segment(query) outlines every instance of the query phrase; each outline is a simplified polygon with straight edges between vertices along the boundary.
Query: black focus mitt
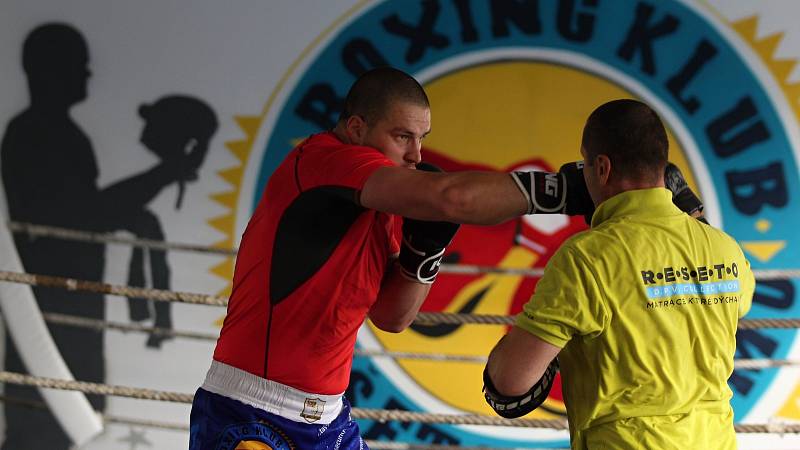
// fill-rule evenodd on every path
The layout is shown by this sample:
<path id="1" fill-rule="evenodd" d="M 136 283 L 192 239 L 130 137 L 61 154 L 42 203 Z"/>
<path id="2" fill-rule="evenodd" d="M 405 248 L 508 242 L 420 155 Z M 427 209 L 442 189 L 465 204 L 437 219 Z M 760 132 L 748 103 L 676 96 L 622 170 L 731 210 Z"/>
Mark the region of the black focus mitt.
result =
<path id="1" fill-rule="evenodd" d="M 703 222 L 708 223 L 703 216 L 704 206 L 702 202 L 691 189 L 681 171 L 675 164 L 668 162 L 665 168 L 664 179 L 665 187 L 672 192 L 672 201 L 679 209 Z"/>

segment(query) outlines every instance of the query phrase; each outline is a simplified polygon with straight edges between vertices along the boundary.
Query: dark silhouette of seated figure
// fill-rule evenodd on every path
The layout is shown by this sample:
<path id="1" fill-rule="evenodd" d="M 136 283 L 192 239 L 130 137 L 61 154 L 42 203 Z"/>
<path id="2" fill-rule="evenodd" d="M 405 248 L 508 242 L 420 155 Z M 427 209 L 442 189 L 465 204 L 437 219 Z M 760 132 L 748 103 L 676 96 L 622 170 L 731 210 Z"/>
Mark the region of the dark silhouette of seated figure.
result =
<path id="1" fill-rule="evenodd" d="M 30 105 L 9 122 L 0 147 L 0 163 L 9 212 L 11 220 L 95 231 L 127 230 L 129 225 L 147 221 L 141 217 L 145 205 L 165 186 L 191 176 L 195 171 L 190 161 L 198 158 L 195 153 L 179 161 L 162 161 L 151 169 L 102 189 L 97 186 L 98 168 L 90 140 L 70 116 L 70 108 L 85 99 L 90 75 L 88 48 L 82 35 L 68 24 L 45 24 L 34 29 L 25 39 L 22 59 L 30 94 Z M 15 235 L 16 246 L 26 272 L 99 281 L 103 278 L 105 245 Z M 2 449 L 67 449 L 70 445 L 69 439 L 49 412 L 17 406 L 5 403 L 6 437 Z M 76 379 L 104 383 L 103 332 L 61 325 L 48 324 L 49 329 L 63 357 Z M 40 310 L 98 319 L 105 319 L 104 296 L 97 294 L 73 293 L 57 289 L 33 288 Z M 20 372 L 26 371 L 11 340 L 6 337 L 5 370 Z M 41 400 L 35 388 L 6 384 L 6 396 L 33 400 Z M 99 411 L 105 410 L 105 397 L 90 396 L 90 402 Z"/>
<path id="2" fill-rule="evenodd" d="M 145 122 L 140 139 L 142 144 L 162 161 L 176 161 L 179 165 L 182 161 L 192 167 L 200 167 L 207 152 L 210 141 L 219 126 L 216 115 L 210 106 L 198 99 L 192 97 L 172 95 L 161 98 L 152 104 L 139 106 L 139 115 Z M 166 251 L 136 247 L 133 251 L 129 266 L 128 285 L 144 288 L 148 264 L 152 289 L 170 289 L 170 270 L 166 257 Z M 140 321 L 148 319 L 155 313 L 154 325 L 159 328 L 172 329 L 171 304 L 166 302 L 155 302 L 139 298 L 129 298 L 129 310 L 131 320 Z M 144 209 L 141 215 L 143 220 L 137 223 L 134 232 L 138 237 L 163 241 L 165 237 L 159 220 L 151 211 Z M 186 179 L 178 179 L 178 196 L 175 208 L 181 208 L 186 181 L 191 181 L 197 174 L 188 174 Z M 162 342 L 169 338 L 165 335 L 151 334 L 146 342 L 148 347 L 159 348 Z M 187 156 L 192 154 L 194 159 L 188 161 Z"/>

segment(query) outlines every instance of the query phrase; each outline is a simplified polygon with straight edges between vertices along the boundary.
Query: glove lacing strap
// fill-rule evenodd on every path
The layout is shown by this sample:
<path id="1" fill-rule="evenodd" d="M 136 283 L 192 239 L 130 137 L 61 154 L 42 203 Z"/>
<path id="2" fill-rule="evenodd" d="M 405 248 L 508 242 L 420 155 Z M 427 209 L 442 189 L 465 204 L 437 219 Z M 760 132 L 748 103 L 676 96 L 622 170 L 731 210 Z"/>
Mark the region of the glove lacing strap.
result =
<path id="1" fill-rule="evenodd" d="M 528 207 L 526 214 L 533 214 L 533 201 L 531 200 L 531 196 L 529 191 L 522 182 L 520 178 L 521 173 L 517 172 L 512 172 L 509 174 L 527 201 Z"/>
<path id="2" fill-rule="evenodd" d="M 408 270 L 401 264 L 401 274 L 409 280 L 424 284 L 432 284 L 438 274 L 441 264 L 441 260 L 445 252 L 445 248 L 442 248 L 429 256 L 424 252 L 419 250 L 412 246 L 410 242 L 403 236 L 403 246 L 419 258 L 419 262 L 415 261 L 416 267 L 416 271 L 412 272 Z M 424 269 L 427 273 L 423 276 Z"/>
<path id="3" fill-rule="evenodd" d="M 562 173 L 555 173 L 535 171 L 523 172 L 510 172 L 510 174 L 516 185 L 528 202 L 528 209 L 526 214 L 541 213 L 549 214 L 558 213 L 563 213 L 566 207 L 567 191 L 568 188 L 566 180 L 566 176 Z M 538 195 L 553 197 L 558 199 L 557 205 L 551 206 L 544 205 L 538 199 Z M 543 178 L 542 186 L 538 186 L 538 178 Z M 547 191 L 552 188 L 553 194 Z M 541 192 L 537 191 L 537 187 L 542 190 Z"/>

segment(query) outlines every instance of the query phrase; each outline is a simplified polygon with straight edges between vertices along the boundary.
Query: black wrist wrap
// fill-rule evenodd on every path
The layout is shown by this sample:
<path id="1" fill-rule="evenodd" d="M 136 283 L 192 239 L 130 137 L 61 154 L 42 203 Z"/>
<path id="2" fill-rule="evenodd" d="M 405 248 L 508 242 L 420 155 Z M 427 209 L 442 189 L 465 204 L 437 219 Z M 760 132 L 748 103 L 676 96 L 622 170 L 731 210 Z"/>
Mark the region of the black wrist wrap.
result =
<path id="1" fill-rule="evenodd" d="M 519 396 L 506 396 L 498 393 L 492 382 L 488 372 L 488 368 L 484 370 L 483 375 L 484 385 L 483 390 L 486 401 L 498 415 L 507 418 L 519 418 L 531 412 L 541 405 L 547 398 L 551 389 L 553 380 L 558 370 L 558 360 L 554 359 L 548 366 L 539 381 L 537 381 L 529 391 Z"/>
<path id="2" fill-rule="evenodd" d="M 425 284 L 432 284 L 439 271 L 442 258 L 446 247 L 436 247 L 415 245 L 404 236 L 399 257 L 399 262 L 403 275 L 414 281 Z"/>

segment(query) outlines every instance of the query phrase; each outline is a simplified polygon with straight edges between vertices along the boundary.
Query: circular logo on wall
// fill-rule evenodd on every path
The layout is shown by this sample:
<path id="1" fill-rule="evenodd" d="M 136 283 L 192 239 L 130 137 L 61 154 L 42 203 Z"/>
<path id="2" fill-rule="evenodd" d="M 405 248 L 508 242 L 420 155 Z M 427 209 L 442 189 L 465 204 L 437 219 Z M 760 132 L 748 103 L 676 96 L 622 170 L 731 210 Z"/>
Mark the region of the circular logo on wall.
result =
<path id="1" fill-rule="evenodd" d="M 789 237 L 800 224 L 795 197 L 798 193 L 798 105 L 785 78 L 791 69 L 771 57 L 777 42 L 774 38 L 756 39 L 756 18 L 728 24 L 703 7 L 676 0 L 656 2 L 637 1 L 481 2 L 429 0 L 420 2 L 391 1 L 360 3 L 332 24 L 298 60 L 282 80 L 260 116 L 236 118 L 247 137 L 227 145 L 242 164 L 220 173 L 238 189 L 218 200 L 233 209 L 230 217 L 214 224 L 233 238 L 246 224 L 272 171 L 300 139 L 335 125 L 345 93 L 357 76 L 372 67 L 389 64 L 414 75 L 426 88 L 432 105 L 432 132 L 425 143 L 423 158 L 449 171 L 473 169 L 506 171 L 524 169 L 555 170 L 566 162 L 580 159 L 579 146 L 583 123 L 594 107 L 616 98 L 638 98 L 655 107 L 669 129 L 670 157 L 682 170 L 706 204 L 707 218 L 739 241 L 755 269 L 790 267 L 798 244 Z M 444 361 L 356 357 L 348 397 L 359 407 L 492 414 L 481 394 L 483 363 L 472 360 Z M 542 267 L 565 239 L 586 227 L 583 219 L 560 216 L 528 216 L 491 227 L 463 226 L 443 262 L 514 268 Z M 423 310 L 483 314 L 515 314 L 535 290 L 536 278 L 489 273 L 476 275 L 440 274 Z M 372 350 L 485 356 L 507 329 L 501 326 L 450 325 L 416 326 L 400 334 L 385 334 L 366 324 L 359 336 L 359 346 Z M 366 438 L 472 445 L 563 444 L 567 433 L 554 431 L 368 422 L 362 431 Z M 776 416 L 800 418 L 781 371 L 736 370 L 730 379 L 736 420 L 764 420 Z M 795 333 L 745 329 L 737 334 L 738 358 L 786 358 L 792 356 Z M 760 281 L 749 317 L 776 317 L 799 312 L 792 280 Z M 548 401 L 530 417 L 551 418 L 565 415 L 558 382 Z M 220 273 L 229 277 L 232 265 L 221 265 Z"/>

